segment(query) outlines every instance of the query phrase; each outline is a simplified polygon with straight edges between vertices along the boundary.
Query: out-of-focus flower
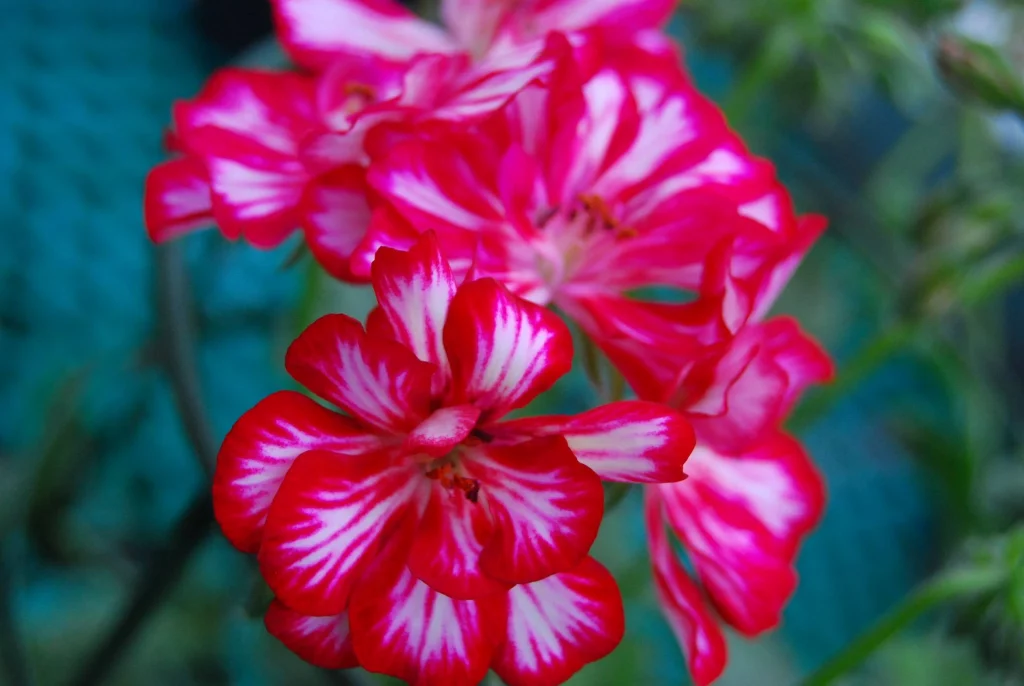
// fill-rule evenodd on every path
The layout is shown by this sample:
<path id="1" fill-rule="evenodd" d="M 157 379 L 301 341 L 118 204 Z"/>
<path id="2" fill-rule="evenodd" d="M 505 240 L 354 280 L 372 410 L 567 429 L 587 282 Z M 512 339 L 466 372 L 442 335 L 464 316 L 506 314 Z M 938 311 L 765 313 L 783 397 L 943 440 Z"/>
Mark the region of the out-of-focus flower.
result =
<path id="1" fill-rule="evenodd" d="M 570 332 L 553 312 L 515 297 L 490 278 L 459 285 L 430 233 L 405 253 L 383 248 L 373 266 L 373 284 L 380 306 L 369 318 L 367 330 L 346 315 L 330 315 L 315 322 L 290 347 L 285 366 L 300 384 L 349 414 L 336 413 L 295 392 L 275 393 L 243 416 L 228 435 L 219 455 L 214 487 L 215 514 L 226 536 L 240 549 L 258 553 L 263 575 L 281 603 L 294 612 L 315 616 L 341 614 L 349 604 L 352 591 L 387 540 L 405 527 L 414 535 L 390 568 L 378 568 L 372 576 L 409 573 L 427 587 L 450 598 L 477 600 L 576 569 L 595 539 L 604 508 L 600 478 L 647 483 L 682 480 L 683 464 L 694 444 L 692 429 L 682 415 L 654 402 L 626 401 L 610 404 L 575 417 L 540 417 L 499 422 L 508 411 L 525 405 L 568 370 L 573 356 Z"/>
<path id="2" fill-rule="evenodd" d="M 298 63 L 315 70 L 325 67 L 340 56 L 368 54 L 395 61 L 404 61 L 421 54 L 467 54 L 480 58 L 497 56 L 518 60 L 550 32 L 568 32 L 596 26 L 607 26 L 626 34 L 661 26 L 667 21 L 676 5 L 675 0 L 465 0 L 441 0 L 440 9 L 443 27 L 423 20 L 393 0 L 273 0 L 279 33 L 286 48 Z"/>
<path id="3" fill-rule="evenodd" d="M 149 236 L 158 243 L 215 223 L 228 239 L 242 238 L 258 248 L 274 248 L 295 231 L 302 230 L 315 258 L 337 278 L 352 281 L 348 258 L 364 234 L 371 213 L 363 171 L 368 160 L 363 145 L 364 135 L 382 121 L 402 121 L 417 125 L 432 119 L 465 122 L 493 111 L 526 85 L 544 78 L 553 63 L 544 50 L 547 31 L 607 23 L 639 29 L 665 21 L 673 3 L 624 0 L 612 3 L 582 3 L 572 0 L 534 4 L 529 11 L 519 4 L 455 1 L 444 5 L 455 34 L 473 42 L 474 55 L 461 48 L 458 41 L 389 0 L 281 0 L 275 4 L 282 40 L 301 64 L 315 68 L 315 75 L 228 69 L 217 73 L 197 98 L 174 107 L 175 158 L 156 167 L 147 178 L 145 216 Z M 486 50 L 498 37 L 503 49 Z"/>
<path id="4" fill-rule="evenodd" d="M 623 607 L 614 578 L 598 563 L 588 556 L 571 569 L 533 583 L 519 585 L 507 591 L 471 600 L 448 598 L 417 578 L 412 569 L 390 562 L 408 544 L 407 535 L 397 535 L 358 583 L 347 611 L 337 615 L 320 617 L 301 614 L 275 600 L 264 619 L 268 630 L 294 652 L 317 666 L 333 669 L 361 666 L 370 671 L 392 675 L 409 683 L 430 686 L 476 686 L 491 668 L 510 686 L 544 686 L 560 684 L 585 665 L 606 656 L 621 640 L 624 630 Z"/>
<path id="5" fill-rule="evenodd" d="M 643 372 L 650 364 L 651 350 L 665 335 L 661 317 L 648 316 L 653 303 L 631 296 L 638 288 L 659 287 L 702 295 L 697 306 L 683 309 L 698 314 L 714 299 L 722 330 L 702 329 L 715 340 L 731 335 L 746 321 L 761 314 L 754 304 L 770 302 L 825 224 L 819 218 L 797 218 L 770 165 L 751 156 L 726 125 L 716 107 L 696 92 L 680 68 L 678 54 L 665 38 L 647 32 L 623 42 L 601 31 L 576 36 L 544 87 L 527 87 L 502 109 L 470 131 L 456 125 L 436 127 L 385 146 L 370 169 L 368 181 L 381 200 L 365 242 L 353 259 L 353 272 L 365 273 L 378 245 L 407 246 L 421 230 L 434 230 L 457 272 L 493 276 L 517 294 L 539 304 L 555 304 L 603 347 L 605 337 L 623 336 L 637 344 L 633 350 L 620 349 L 616 364 Z M 687 343 L 684 336 L 664 351 L 678 359 Z"/>

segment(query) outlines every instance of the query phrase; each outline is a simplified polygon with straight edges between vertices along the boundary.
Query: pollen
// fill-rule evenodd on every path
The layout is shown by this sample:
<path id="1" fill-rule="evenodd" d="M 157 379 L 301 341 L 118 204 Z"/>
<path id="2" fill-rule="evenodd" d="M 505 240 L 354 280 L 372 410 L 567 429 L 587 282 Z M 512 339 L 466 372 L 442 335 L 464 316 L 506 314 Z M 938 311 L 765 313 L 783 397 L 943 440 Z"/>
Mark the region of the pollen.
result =
<path id="1" fill-rule="evenodd" d="M 476 504 L 479 498 L 480 484 L 478 480 L 465 477 L 457 474 L 451 462 L 447 462 L 426 472 L 425 476 L 429 479 L 439 481 L 444 488 L 450 491 L 461 491 L 469 502 Z"/>

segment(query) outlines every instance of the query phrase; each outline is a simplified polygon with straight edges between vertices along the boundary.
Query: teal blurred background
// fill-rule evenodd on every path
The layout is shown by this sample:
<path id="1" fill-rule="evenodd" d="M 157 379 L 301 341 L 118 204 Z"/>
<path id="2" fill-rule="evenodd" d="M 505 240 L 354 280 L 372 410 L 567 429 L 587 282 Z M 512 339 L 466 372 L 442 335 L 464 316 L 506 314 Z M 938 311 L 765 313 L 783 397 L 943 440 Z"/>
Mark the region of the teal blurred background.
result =
<path id="1" fill-rule="evenodd" d="M 0 684 L 318 684 L 337 680 L 300 662 L 268 636 L 250 610 L 260 585 L 252 564 L 210 527 L 202 498 L 207 478 L 189 440 L 216 444 L 236 418 L 263 396 L 288 384 L 282 365 L 284 348 L 305 321 L 326 310 L 366 311 L 366 294 L 331 285 L 307 262 L 285 268 L 295 245 L 265 254 L 205 232 L 158 251 L 147 240 L 140 217 L 145 171 L 162 158 L 161 139 L 173 100 L 194 95 L 210 71 L 258 41 L 270 25 L 265 5 L 255 1 L 113 0 L 0 0 L 0 382 Z M 722 685 L 785 686 L 833 655 L 939 567 L 968 535 L 1000 533 L 1016 521 L 1019 511 L 1022 345 L 1021 152 L 1024 142 L 1012 77 L 978 62 L 940 60 L 942 34 L 1012 42 L 1021 11 L 993 2 L 747 1 L 686 3 L 675 26 L 697 82 L 721 103 L 755 150 L 774 159 L 803 210 L 827 213 L 833 226 L 794 279 L 778 309 L 793 313 L 837 356 L 842 371 L 834 388 L 812 394 L 793 420 L 828 482 L 829 508 L 798 559 L 801 582 L 780 630 L 755 642 L 731 641 L 733 660 Z M 573 679 L 579 685 L 688 683 L 683 659 L 653 599 L 636 492 L 607 519 L 594 552 L 619 578 L 627 604 L 627 638 L 614 655 Z M 952 652 L 941 622 L 922 639 L 905 639 L 874 662 L 864 678 L 872 684 L 980 684 L 985 645 L 970 632 Z M 171 380 L 188 362 L 191 349 L 198 373 L 183 390 L 197 393 L 209 422 L 180 414 Z M 572 375 L 549 401 L 560 409 L 585 406 L 590 396 L 582 375 Z M 937 654 L 950 664 L 933 674 L 910 674 L 907 665 L 937 662 Z M 146 613 L 128 614 L 127 632 L 116 629 L 139 598 Z M 273 48 L 259 48 L 248 60 L 275 59 Z"/>

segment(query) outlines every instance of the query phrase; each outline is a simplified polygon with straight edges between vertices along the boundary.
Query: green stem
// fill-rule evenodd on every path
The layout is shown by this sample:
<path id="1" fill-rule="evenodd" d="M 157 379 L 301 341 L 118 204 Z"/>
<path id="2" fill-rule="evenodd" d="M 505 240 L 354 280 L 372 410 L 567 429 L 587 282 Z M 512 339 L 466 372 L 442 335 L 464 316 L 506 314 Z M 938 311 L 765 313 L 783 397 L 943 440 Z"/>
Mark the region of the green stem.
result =
<path id="1" fill-rule="evenodd" d="M 154 554 L 140 574 L 140 582 L 134 589 L 127 607 L 106 637 L 94 651 L 81 672 L 70 683 L 74 686 L 94 686 L 101 683 L 117 663 L 142 624 L 159 605 L 179 579 L 193 553 L 205 539 L 212 527 L 213 517 L 211 495 L 205 487 L 200 494 L 196 495 L 176 524 L 166 547 Z"/>
<path id="2" fill-rule="evenodd" d="M 10 570 L 8 566 L 4 549 L 0 546 L 0 662 L 3 666 L 7 681 L 12 686 L 29 686 L 31 682 L 28 664 L 14 619 L 11 604 L 11 585 Z"/>
<path id="3" fill-rule="evenodd" d="M 916 328 L 904 322 L 886 330 L 871 340 L 843 365 L 835 380 L 809 397 L 793 414 L 788 423 L 789 429 L 797 433 L 811 426 L 833 408 L 841 400 L 861 383 L 912 341 Z"/>
<path id="4" fill-rule="evenodd" d="M 195 355 L 192 309 L 187 277 L 179 244 L 172 243 L 158 247 L 156 253 L 157 287 L 157 304 L 159 320 L 159 333 L 158 346 L 161 362 L 171 383 L 174 399 L 187 436 L 206 476 L 211 479 L 216 460 L 217 446 L 204 404 Z"/>
<path id="5" fill-rule="evenodd" d="M 943 603 L 965 596 L 980 594 L 993 591 L 1005 581 L 1005 573 L 1001 570 L 970 570 L 944 574 L 928 582 L 909 595 L 876 624 L 856 639 L 838 654 L 801 682 L 801 686 L 826 686 L 856 668 L 889 639 L 919 618 L 928 611 Z"/>
<path id="6" fill-rule="evenodd" d="M 212 529 L 213 519 L 211 492 L 205 487 L 195 497 L 177 521 L 167 544 L 153 555 L 143 569 L 126 608 L 114 626 L 88 659 L 83 669 L 70 683 L 74 686 L 92 686 L 101 683 L 122 656 L 139 628 L 163 600 L 179 579 L 191 557 Z M 164 354 L 163 359 L 188 438 L 200 462 L 209 474 L 215 462 L 217 446 L 203 406 L 192 333 L 187 278 L 179 246 L 171 244 L 157 250 L 157 299 L 161 317 L 160 345 Z"/>

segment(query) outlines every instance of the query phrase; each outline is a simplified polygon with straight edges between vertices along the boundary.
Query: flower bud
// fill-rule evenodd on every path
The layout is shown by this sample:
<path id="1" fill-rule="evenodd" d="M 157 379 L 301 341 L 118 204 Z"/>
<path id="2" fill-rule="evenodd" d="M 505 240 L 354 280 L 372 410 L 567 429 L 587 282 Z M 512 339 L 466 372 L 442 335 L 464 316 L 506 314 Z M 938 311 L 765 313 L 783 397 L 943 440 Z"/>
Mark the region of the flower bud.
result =
<path id="1" fill-rule="evenodd" d="M 944 79 L 956 91 L 997 109 L 1006 109 L 1024 111 L 1024 81 L 1011 63 L 992 46 L 958 36 L 944 36 L 939 43 L 936 56 L 937 66 Z"/>

